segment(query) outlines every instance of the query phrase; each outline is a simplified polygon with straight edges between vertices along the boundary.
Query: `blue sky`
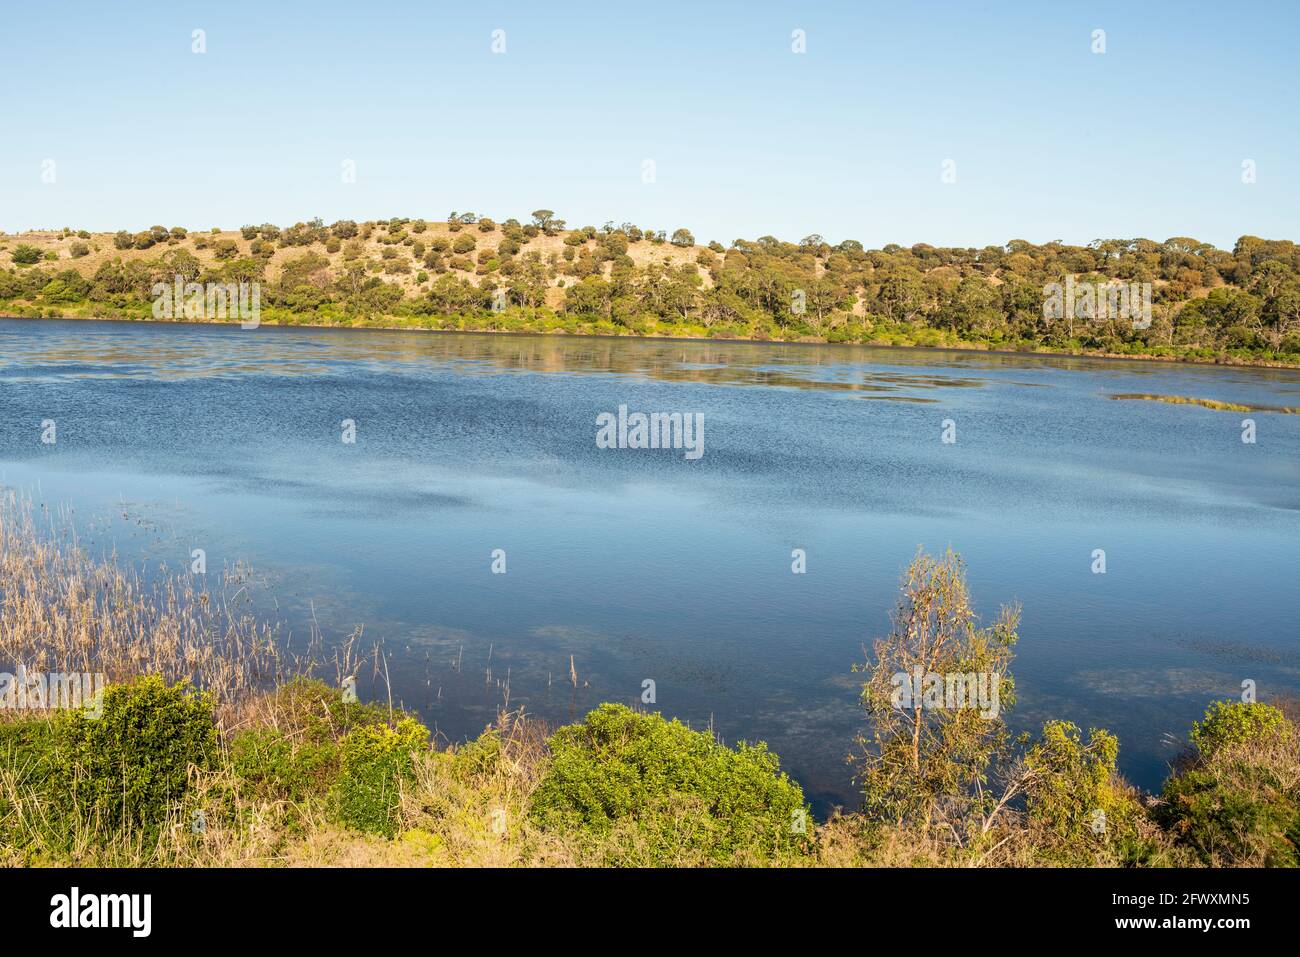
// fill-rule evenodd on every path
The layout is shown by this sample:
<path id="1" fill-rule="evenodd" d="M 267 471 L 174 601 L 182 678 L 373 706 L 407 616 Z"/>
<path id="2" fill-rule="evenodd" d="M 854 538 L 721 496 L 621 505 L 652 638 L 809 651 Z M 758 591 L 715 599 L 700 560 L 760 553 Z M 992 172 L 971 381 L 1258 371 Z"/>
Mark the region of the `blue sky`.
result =
<path id="1" fill-rule="evenodd" d="M 1021 238 L 1036 242 L 1188 235 L 1229 247 L 1241 234 L 1300 239 L 1299 3 L 913 3 L 607 2 L 521 3 L 99 3 L 10 5 L 0 28 L 0 228 L 141 229 L 154 223 L 200 228 L 323 218 L 443 217 L 452 209 L 505 219 L 547 206 L 574 226 L 626 221 L 670 231 L 684 225 L 701 241 L 821 233 L 830 241 L 981 246 Z M 205 30 L 207 53 L 191 53 L 194 29 Z M 1091 53 L 1093 30 L 1105 29 L 1106 53 Z M 806 54 L 790 50 L 795 29 L 806 31 Z M 956 183 L 940 182 L 943 161 L 955 161 Z M 492 31 L 505 30 L 505 54 L 492 53 Z M 1257 182 L 1241 183 L 1245 159 L 1256 162 Z M 342 183 L 343 160 L 356 163 L 356 182 Z M 54 160 L 54 183 L 41 182 L 45 160 Z M 655 182 L 642 182 L 646 159 L 655 162 Z"/>

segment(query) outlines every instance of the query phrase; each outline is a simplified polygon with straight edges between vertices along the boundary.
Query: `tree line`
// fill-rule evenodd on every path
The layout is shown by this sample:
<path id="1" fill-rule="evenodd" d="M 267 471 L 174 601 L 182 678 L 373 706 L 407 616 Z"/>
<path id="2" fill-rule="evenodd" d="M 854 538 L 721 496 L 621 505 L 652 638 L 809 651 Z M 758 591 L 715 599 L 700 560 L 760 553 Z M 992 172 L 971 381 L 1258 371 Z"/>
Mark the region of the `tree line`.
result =
<path id="1" fill-rule="evenodd" d="M 771 339 L 810 338 L 832 342 L 981 343 L 1000 348 L 1040 348 L 1199 357 L 1230 355 L 1300 361 L 1300 247 L 1291 241 L 1242 236 L 1230 252 L 1189 237 L 1097 240 L 1083 246 L 1018 240 L 977 248 L 890 245 L 870 250 L 854 239 L 832 244 L 814 233 L 793 244 L 770 236 L 697 246 L 689 229 L 660 230 L 627 223 L 572 229 L 551 210 L 539 209 L 526 224 L 453 211 L 435 236 L 424 219 L 242 226 L 243 241 L 161 226 L 111 237 L 116 250 L 161 249 L 155 258 L 115 257 L 89 267 L 53 265 L 28 243 L 10 250 L 11 268 L 0 272 L 0 302 L 54 307 L 84 301 L 129 309 L 146 301 L 157 281 L 261 282 L 264 302 L 293 321 L 387 318 L 440 327 L 523 328 Z M 1101 318 L 1045 309 L 1047 286 L 1067 279 L 1090 284 L 1147 284 L 1151 305 L 1149 325 L 1116 316 Z M 268 282 L 268 262 L 282 248 L 291 252 Z M 73 240 L 70 257 L 80 260 L 88 251 L 82 239 Z M 562 243 L 538 244 L 540 236 L 562 237 Z"/>

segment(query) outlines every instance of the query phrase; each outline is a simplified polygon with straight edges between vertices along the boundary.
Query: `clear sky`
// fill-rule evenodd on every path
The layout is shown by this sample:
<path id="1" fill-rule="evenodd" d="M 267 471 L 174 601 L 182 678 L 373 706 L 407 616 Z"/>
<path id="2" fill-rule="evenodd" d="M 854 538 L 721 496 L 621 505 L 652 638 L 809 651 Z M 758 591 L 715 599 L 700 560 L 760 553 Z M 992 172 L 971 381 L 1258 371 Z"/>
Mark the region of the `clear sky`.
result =
<path id="1" fill-rule="evenodd" d="M 684 225 L 701 241 L 822 233 L 829 241 L 980 246 L 1021 238 L 1036 242 L 1187 235 L 1228 247 L 1242 234 L 1300 240 L 1300 3 L 1294 2 L 833 2 L 450 2 L 388 3 L 98 2 L 7 5 L 0 28 L 0 228 L 140 229 L 156 223 L 197 228 L 324 218 L 445 217 L 452 209 L 503 219 L 550 207 L 573 226 L 625 221 L 670 231 Z M 195 29 L 205 30 L 206 53 L 191 52 Z M 1257 182 L 1242 183 L 1244 160 L 1254 160 Z M 941 182 L 944 160 L 955 162 L 956 183 Z M 806 53 L 792 52 L 794 30 L 806 35 Z M 343 161 L 355 162 L 356 182 L 343 183 Z M 1091 52 L 1097 29 L 1105 30 L 1105 53 Z M 504 31 L 505 53 L 492 52 L 494 30 Z M 654 162 L 654 183 L 643 182 L 645 160 Z"/>

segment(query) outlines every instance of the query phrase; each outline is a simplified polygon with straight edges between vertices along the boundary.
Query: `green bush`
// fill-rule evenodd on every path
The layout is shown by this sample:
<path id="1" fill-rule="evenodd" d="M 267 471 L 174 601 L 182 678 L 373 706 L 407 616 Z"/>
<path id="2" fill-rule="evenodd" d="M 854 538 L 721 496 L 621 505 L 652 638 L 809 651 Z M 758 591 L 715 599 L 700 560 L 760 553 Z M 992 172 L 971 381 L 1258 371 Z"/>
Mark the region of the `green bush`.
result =
<path id="1" fill-rule="evenodd" d="M 161 677 L 148 676 L 127 685 L 112 685 L 104 690 L 102 716 L 90 717 L 82 710 L 61 711 L 52 721 L 51 771 L 56 794 L 73 812 L 102 821 L 110 829 L 140 829 L 147 835 L 155 835 L 171 805 L 185 797 L 190 766 L 207 767 L 215 753 L 216 733 L 209 696 L 192 692 L 187 681 L 168 687 Z"/>
<path id="2" fill-rule="evenodd" d="M 488 728 L 476 739 L 467 742 L 455 751 L 452 762 L 452 771 L 457 780 L 466 781 L 493 773 L 500 767 L 502 756 L 502 743 L 500 733 L 496 728 Z"/>
<path id="3" fill-rule="evenodd" d="M 0 767 L 3 771 L 5 787 L 0 788 L 0 853 L 7 864 L 60 863 L 67 860 L 59 852 L 65 853 L 70 830 L 59 813 L 51 781 L 51 724 L 46 718 L 25 718 L 20 720 L 0 722 Z"/>
<path id="4" fill-rule="evenodd" d="M 39 262 L 41 258 L 41 253 L 38 248 L 27 244 L 18 244 L 11 253 L 11 257 L 14 264 L 19 265 L 30 265 Z"/>
<path id="5" fill-rule="evenodd" d="M 276 689 L 272 703 L 276 711 L 278 725 L 297 740 L 308 743 L 323 744 L 338 741 L 354 728 L 364 725 L 387 724 L 394 713 L 400 716 L 405 712 L 392 712 L 384 705 L 346 700 L 342 689 L 317 679 L 297 677 Z"/>
<path id="6" fill-rule="evenodd" d="M 1040 740 L 1025 755 L 1028 821 L 1037 834 L 1039 850 L 1048 858 L 1061 863 L 1085 864 L 1098 862 L 1098 855 L 1108 846 L 1129 862 L 1145 853 L 1136 844 L 1136 823 L 1143 810 L 1117 776 L 1118 739 L 1108 731 L 1092 729 L 1084 743 L 1079 727 L 1068 721 L 1049 721 L 1044 725 Z"/>
<path id="7" fill-rule="evenodd" d="M 1208 866 L 1300 866 L 1300 802 L 1294 789 L 1282 790 L 1275 773 L 1239 764 L 1232 768 L 1193 768 L 1167 780 L 1163 793 L 1162 822 L 1177 842 L 1191 850 L 1202 863 Z"/>
<path id="8" fill-rule="evenodd" d="M 260 799 L 282 800 L 297 804 L 305 803 L 318 794 L 327 792 L 337 776 L 340 759 L 340 748 L 332 741 L 297 741 L 279 729 L 262 727 L 241 731 L 231 737 L 229 747 L 231 766 L 248 793 Z"/>
<path id="9" fill-rule="evenodd" d="M 399 822 L 400 782 L 411 774 L 414 752 L 427 747 L 428 730 L 410 717 L 401 717 L 394 728 L 384 724 L 360 726 L 352 730 L 341 742 L 341 769 L 333 794 L 334 805 L 339 822 L 353 828 L 390 837 L 397 833 Z"/>
<path id="10" fill-rule="evenodd" d="M 1178 844 L 1190 850 L 1200 862 L 1209 866 L 1300 866 L 1300 782 L 1295 771 L 1300 765 L 1300 737 L 1281 711 L 1269 705 L 1216 702 L 1207 709 L 1204 721 L 1195 723 L 1190 736 L 1195 748 L 1180 771 L 1165 782 L 1160 809 L 1161 822 Z"/>
<path id="11" fill-rule="evenodd" d="M 15 775 L 14 782 L 18 789 L 25 787 L 34 787 L 41 791 L 47 790 L 49 770 L 49 755 L 51 747 L 51 722 L 42 718 L 26 718 L 21 720 L 0 722 L 0 764 Z M 5 801 L 16 794 L 0 792 L 0 818 L 7 807 Z"/>
<path id="12" fill-rule="evenodd" d="M 1269 704 L 1215 701 L 1208 707 L 1202 722 L 1194 722 L 1190 735 L 1191 742 L 1201 754 L 1208 757 L 1225 746 L 1240 745 L 1277 734 L 1288 735 L 1292 728 L 1281 711 Z"/>
<path id="13" fill-rule="evenodd" d="M 770 857 L 800 851 L 813 827 L 800 787 L 779 770 L 779 760 L 762 743 L 729 749 L 704 732 L 693 731 L 674 719 L 671 723 L 658 714 L 641 714 L 621 705 L 606 703 L 588 714 L 584 723 L 560 728 L 549 741 L 553 758 L 533 797 L 532 816 L 542 827 L 604 835 L 617 828 L 634 830 L 646 864 L 674 863 L 683 848 L 714 861 L 730 861 L 740 851 Z"/>

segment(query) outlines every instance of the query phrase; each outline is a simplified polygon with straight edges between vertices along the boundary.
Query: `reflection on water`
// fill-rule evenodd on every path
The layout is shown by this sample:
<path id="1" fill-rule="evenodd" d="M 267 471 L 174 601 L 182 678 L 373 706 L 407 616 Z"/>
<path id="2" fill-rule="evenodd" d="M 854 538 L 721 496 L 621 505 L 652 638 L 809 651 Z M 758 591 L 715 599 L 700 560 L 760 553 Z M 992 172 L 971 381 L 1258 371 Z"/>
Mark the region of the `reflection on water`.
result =
<path id="1" fill-rule="evenodd" d="M 94 546 L 183 568 L 191 547 L 205 547 L 211 566 L 248 560 L 272 581 L 265 605 L 300 635 L 313 617 L 334 638 L 360 625 L 387 653 L 396 694 L 451 739 L 477 733 L 505 699 L 559 722 L 603 700 L 639 702 L 644 678 L 655 679 L 660 709 L 732 740 L 765 738 L 822 808 L 854 800 L 846 756 L 859 725 L 852 663 L 887 625 L 900 571 L 918 548 L 956 548 L 968 559 L 976 607 L 987 617 L 1004 601 L 1024 602 L 1015 727 L 1059 717 L 1117 732 L 1124 772 L 1145 786 L 1157 783 L 1172 752 L 1163 735 L 1182 735 L 1210 697 L 1233 694 L 1248 677 L 1267 693 L 1300 688 L 1294 573 L 1300 550 L 1300 424 L 1294 416 L 1257 412 L 1257 443 L 1244 446 L 1236 417 L 1197 406 L 1109 401 L 1114 394 L 1198 395 L 1255 408 L 1295 405 L 1296 372 L 1047 357 L 821 346 L 0 319 L 0 481 L 79 508 Z M 670 451 L 597 449 L 594 417 L 619 407 L 703 413 L 708 451 L 693 463 Z M 58 445 L 40 444 L 39 423 L 58 421 Z M 790 574 L 791 549 L 807 550 L 808 574 Z M 1107 549 L 1108 574 L 1090 574 L 1092 549 Z M 490 573 L 492 549 L 507 550 L 508 573 Z M 356 445 L 340 442 L 341 420 L 356 422 Z M 956 444 L 939 440 L 944 419 L 956 422 Z"/>
<path id="2" fill-rule="evenodd" d="M 166 324 L 165 335 L 152 335 L 159 323 L 70 323 L 83 334 L 51 336 L 28 334 L 34 321 L 66 332 L 69 320 L 9 320 L 0 322 L 0 369 L 11 375 L 38 375 L 47 370 L 66 375 L 173 377 L 255 374 L 302 376 L 324 374 L 342 366 L 379 368 L 394 371 L 435 362 L 465 374 L 521 371 L 637 375 L 668 380 L 800 388 L 923 388 L 976 387 L 983 383 L 974 374 L 955 379 L 949 373 L 1033 369 L 1112 372 L 1121 361 L 1079 357 L 992 353 L 976 350 L 945 350 L 686 340 L 656 340 L 562 336 L 418 332 L 387 330 L 321 330 L 267 326 L 244 331 L 231 324 Z M 1300 392 L 1300 377 L 1292 370 L 1184 365 L 1124 360 L 1127 375 L 1164 375 L 1174 368 L 1189 377 L 1211 381 L 1268 382 L 1287 392 Z M 894 371 L 911 367 L 928 370 L 942 364 L 945 375 Z M 149 336 L 151 348 L 140 351 L 140 336 Z M 1028 381 L 1015 384 L 1033 387 L 1044 383 Z"/>

